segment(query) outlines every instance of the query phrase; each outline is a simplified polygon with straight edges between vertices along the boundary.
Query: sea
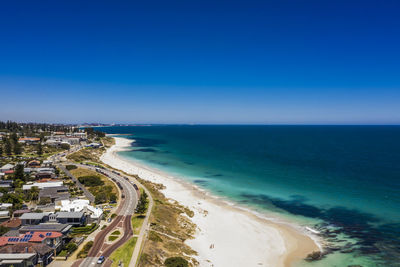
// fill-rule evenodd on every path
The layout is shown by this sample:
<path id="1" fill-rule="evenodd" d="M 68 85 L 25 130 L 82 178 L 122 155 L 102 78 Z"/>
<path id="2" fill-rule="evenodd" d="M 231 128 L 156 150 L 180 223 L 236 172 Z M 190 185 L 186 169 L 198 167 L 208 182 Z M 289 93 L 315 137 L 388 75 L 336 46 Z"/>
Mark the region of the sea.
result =
<path id="1" fill-rule="evenodd" d="M 318 231 L 324 247 L 324 254 L 321 260 L 299 262 L 297 266 L 400 266 L 400 126 L 356 126 L 224 125 L 148 125 L 146 126 L 126 126 L 104 127 L 97 129 L 110 134 L 119 134 L 123 137 L 135 140 L 130 150 L 119 152 L 121 156 L 159 170 L 194 184 L 236 205 L 247 208 L 274 218 L 281 218 Z"/>

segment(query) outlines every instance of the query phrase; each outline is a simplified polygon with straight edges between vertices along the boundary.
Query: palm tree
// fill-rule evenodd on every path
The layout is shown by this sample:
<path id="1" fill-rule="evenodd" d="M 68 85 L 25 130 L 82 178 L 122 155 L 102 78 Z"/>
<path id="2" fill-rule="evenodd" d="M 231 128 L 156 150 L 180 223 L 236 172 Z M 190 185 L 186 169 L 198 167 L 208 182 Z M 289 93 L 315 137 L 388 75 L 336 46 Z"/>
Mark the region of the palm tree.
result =
<path id="1" fill-rule="evenodd" d="M 38 200 L 39 194 L 39 188 L 37 186 L 33 186 L 33 188 L 32 186 L 29 192 L 29 198 L 32 200 Z"/>

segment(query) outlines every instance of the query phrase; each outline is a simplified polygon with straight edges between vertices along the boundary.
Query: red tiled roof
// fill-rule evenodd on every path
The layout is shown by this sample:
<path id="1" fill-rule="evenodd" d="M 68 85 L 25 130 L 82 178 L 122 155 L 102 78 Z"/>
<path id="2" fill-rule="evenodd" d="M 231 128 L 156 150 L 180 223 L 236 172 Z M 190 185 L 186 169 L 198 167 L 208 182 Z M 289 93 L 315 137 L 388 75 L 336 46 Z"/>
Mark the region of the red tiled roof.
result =
<path id="1" fill-rule="evenodd" d="M 19 138 L 19 141 L 40 141 L 40 138 Z"/>
<path id="2" fill-rule="evenodd" d="M 28 209 L 23 209 L 19 210 L 14 211 L 13 215 L 14 214 L 19 214 L 28 213 L 32 211 Z"/>
<path id="3" fill-rule="evenodd" d="M 20 226 L 21 224 L 21 220 L 18 218 L 13 218 L 13 219 L 5 221 L 6 222 L 1 223 L 1 225 L 6 227 L 9 228 L 15 228 Z"/>
<path id="4" fill-rule="evenodd" d="M 48 238 L 57 238 L 62 236 L 64 235 L 58 232 L 27 232 L 27 233 L 19 235 L 20 236 L 10 237 L 6 237 L 4 236 L 0 237 L 0 246 L 3 246 L 9 244 L 15 244 L 33 242 L 39 242 L 39 243 Z"/>
<path id="5" fill-rule="evenodd" d="M 37 183 L 52 182 L 58 182 L 61 180 L 56 179 L 42 178 L 44 179 L 36 180 Z"/>
<path id="6" fill-rule="evenodd" d="M 13 174 L 14 172 L 14 170 L 7 170 L 9 171 L 4 171 L 5 174 Z"/>

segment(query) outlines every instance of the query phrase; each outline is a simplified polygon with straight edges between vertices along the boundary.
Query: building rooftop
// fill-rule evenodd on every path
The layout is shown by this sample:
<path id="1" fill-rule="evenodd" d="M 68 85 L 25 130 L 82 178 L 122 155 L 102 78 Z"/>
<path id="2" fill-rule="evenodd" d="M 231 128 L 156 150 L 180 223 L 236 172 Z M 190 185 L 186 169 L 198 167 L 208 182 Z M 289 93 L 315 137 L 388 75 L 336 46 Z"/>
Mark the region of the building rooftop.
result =
<path id="1" fill-rule="evenodd" d="M 54 232 L 59 232 L 63 233 L 68 232 L 71 228 L 72 226 L 68 224 L 52 223 L 41 223 L 37 225 L 30 225 L 22 226 L 19 230 L 20 233 L 24 233 L 29 231 Z"/>
<path id="2" fill-rule="evenodd" d="M 27 219 L 40 220 L 44 218 L 44 217 L 48 215 L 47 213 L 36 213 L 33 212 L 29 213 L 25 213 L 21 215 L 20 219 L 22 220 Z"/>
<path id="3" fill-rule="evenodd" d="M 35 256 L 37 254 L 35 253 L 20 253 L 16 254 L 6 253 L 0 253 L 0 263 L 3 263 L 4 260 L 20 259 L 25 260 L 23 259 L 28 259 Z"/>
<path id="4" fill-rule="evenodd" d="M 2 223 L 0 225 L 4 226 L 8 228 L 16 228 L 20 226 L 21 225 L 21 221 L 20 218 L 15 218 L 5 221 Z"/>
<path id="5" fill-rule="evenodd" d="M 84 214 L 83 212 L 58 212 L 56 213 L 57 217 L 58 218 L 80 218 L 85 215 Z"/>
<path id="6" fill-rule="evenodd" d="M 11 169 L 14 168 L 14 165 L 9 163 L 4 165 L 0 168 L 1 169 L 5 169 L 3 170 L 7 169 Z"/>

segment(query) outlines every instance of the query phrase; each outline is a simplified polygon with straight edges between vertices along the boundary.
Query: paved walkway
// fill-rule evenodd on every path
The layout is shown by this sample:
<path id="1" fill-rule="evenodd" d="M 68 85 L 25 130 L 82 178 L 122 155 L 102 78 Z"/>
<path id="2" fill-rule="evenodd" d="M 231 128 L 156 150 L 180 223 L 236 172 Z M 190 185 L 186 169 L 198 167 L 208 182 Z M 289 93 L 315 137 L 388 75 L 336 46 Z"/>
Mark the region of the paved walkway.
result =
<path id="1" fill-rule="evenodd" d="M 148 196 L 149 201 L 149 205 L 146 214 L 146 216 L 142 224 L 138 237 L 129 265 L 129 267 L 135 267 L 139 258 L 139 256 L 143 247 L 144 246 L 142 246 L 149 229 L 149 219 L 153 206 L 153 199 L 149 191 L 135 179 L 136 184 L 137 183 L 144 189 Z"/>
<path id="2" fill-rule="evenodd" d="M 94 195 L 87 190 L 79 181 L 76 177 L 69 172 L 63 165 L 59 164 L 58 163 L 58 167 L 68 176 L 75 182 L 76 186 L 77 186 L 83 191 L 85 195 L 89 200 L 92 203 L 94 203 L 95 199 Z"/>

